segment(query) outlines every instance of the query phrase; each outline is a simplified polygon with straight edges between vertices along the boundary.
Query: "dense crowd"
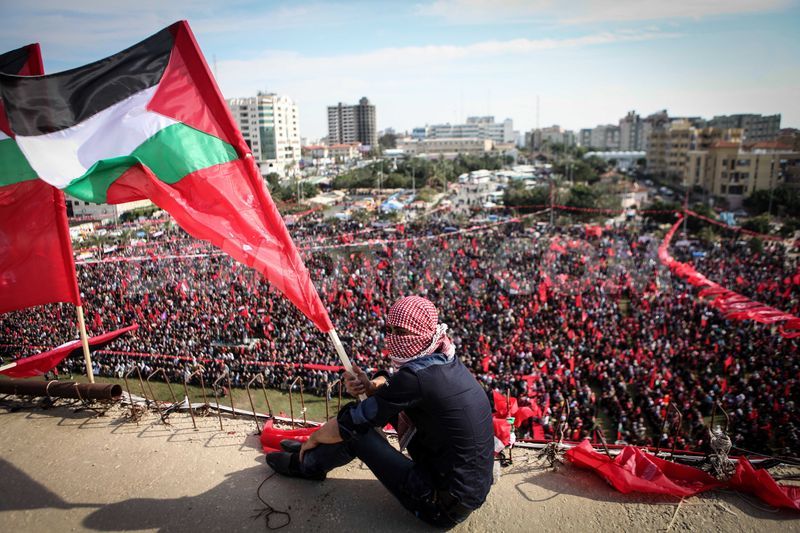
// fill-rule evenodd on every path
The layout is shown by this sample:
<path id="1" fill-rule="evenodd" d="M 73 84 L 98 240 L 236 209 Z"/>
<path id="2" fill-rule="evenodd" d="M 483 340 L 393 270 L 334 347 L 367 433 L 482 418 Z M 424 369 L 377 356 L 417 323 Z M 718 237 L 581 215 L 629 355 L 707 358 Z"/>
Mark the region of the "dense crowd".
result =
<path id="1" fill-rule="evenodd" d="M 709 245 L 696 241 L 679 241 L 681 245 L 676 247 L 673 255 L 676 259 L 693 264 L 696 269 L 720 284 L 752 299 L 797 316 L 800 312 L 800 268 L 796 257 L 792 257 L 783 243 L 770 242 L 753 247 L 752 240 L 729 239 Z"/>
<path id="2" fill-rule="evenodd" d="M 454 231 L 454 221 L 444 218 L 384 228 L 362 227 L 356 222 L 325 223 L 316 213 L 299 220 L 291 230 L 332 319 L 356 363 L 367 368 L 387 367 L 382 341 L 384 313 L 395 299 L 406 294 L 421 294 L 435 302 L 450 330 L 459 355 L 487 390 L 507 391 L 535 413 L 520 430 L 521 436 L 556 437 L 559 420 L 566 422 L 565 439 L 598 438 L 602 426 L 609 441 L 703 449 L 707 447 L 709 417 L 719 401 L 730 417 L 729 433 L 736 447 L 754 450 L 800 454 L 798 343 L 750 322 L 730 322 L 695 298 L 695 291 L 659 265 L 656 252 L 661 234 L 634 224 L 609 227 L 600 233 L 581 225 L 550 227 L 533 216 L 496 223 L 472 221 L 462 226 L 470 231 Z M 143 245 L 112 250 L 99 262 L 79 263 L 78 272 L 90 333 L 99 333 L 137 322 L 141 328 L 95 356 L 95 374 L 121 376 L 138 363 L 148 372 L 163 367 L 171 379 L 182 381 L 199 361 L 206 366 L 207 380 L 229 371 L 234 386 L 243 386 L 255 373 L 264 372 L 269 386 L 286 390 L 297 375 L 303 377 L 305 390 L 322 395 L 338 377 L 335 371 L 289 364 L 337 365 L 338 360 L 327 338 L 258 275 L 211 248 L 166 231 Z M 741 244 L 726 241 L 693 254 L 701 246 L 672 248 L 677 259 L 685 253 L 711 278 L 792 312 L 796 307 L 794 278 L 796 266 L 776 244 L 758 252 L 741 253 Z M 74 318 L 69 305 L 50 305 L 0 316 L 0 355 L 27 355 L 74 337 Z M 62 372 L 82 372 L 82 361 L 76 358 L 64 362 Z M 683 414 L 683 426 L 676 431 L 670 402 Z"/>

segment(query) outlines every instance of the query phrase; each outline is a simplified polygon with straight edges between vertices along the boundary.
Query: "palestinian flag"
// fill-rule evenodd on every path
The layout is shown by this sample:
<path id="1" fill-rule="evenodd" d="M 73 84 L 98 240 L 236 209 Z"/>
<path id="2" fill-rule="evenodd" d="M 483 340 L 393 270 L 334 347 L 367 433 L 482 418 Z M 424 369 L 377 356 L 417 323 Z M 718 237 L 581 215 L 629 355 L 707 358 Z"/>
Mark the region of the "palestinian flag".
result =
<path id="1" fill-rule="evenodd" d="M 15 141 L 7 122 L 2 100 L 0 100 L 0 313 L 53 302 L 68 302 L 80 306 L 63 192 L 39 180 Z M 19 75 L 42 75 L 43 71 L 39 45 L 33 44 L 0 55 L 0 72 Z"/>
<path id="2" fill-rule="evenodd" d="M 8 119 L 22 153 L 41 179 L 83 201 L 118 203 L 148 198 L 172 215 L 189 234 L 211 242 L 235 258 L 261 272 L 324 332 L 333 327 L 306 269 L 267 190 L 252 157 L 209 70 L 186 21 L 178 22 L 118 54 L 91 64 L 60 73 L 32 78 L 0 75 L 0 95 L 5 100 Z"/>

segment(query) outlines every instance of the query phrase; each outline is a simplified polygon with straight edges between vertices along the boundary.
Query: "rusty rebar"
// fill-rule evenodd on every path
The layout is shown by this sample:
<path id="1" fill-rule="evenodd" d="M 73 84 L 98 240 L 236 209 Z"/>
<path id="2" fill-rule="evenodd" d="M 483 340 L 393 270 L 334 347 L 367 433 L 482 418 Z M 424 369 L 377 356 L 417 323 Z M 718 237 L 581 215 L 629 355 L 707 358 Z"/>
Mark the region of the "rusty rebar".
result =
<path id="1" fill-rule="evenodd" d="M 682 414 L 678 408 L 670 401 L 667 406 L 662 427 L 662 435 L 667 433 L 668 437 L 673 437 L 673 444 L 669 455 L 674 456 L 674 451 L 676 447 L 676 441 L 675 436 L 680 433 L 682 426 Z M 669 418 L 670 410 L 673 410 L 678 416 L 678 420 L 677 427 L 674 423 L 670 425 Z M 661 436 L 659 436 L 659 441 L 655 453 L 656 457 L 660 452 L 660 448 Z"/>
<path id="2" fill-rule="evenodd" d="M 711 422 L 711 428 L 713 431 L 716 414 L 717 407 L 724 414 L 726 421 L 724 431 L 727 435 L 730 422 L 729 416 L 727 412 L 719 401 L 715 401 L 712 409 Z"/>
<path id="3" fill-rule="evenodd" d="M 272 419 L 272 411 L 266 390 L 264 377 L 262 373 L 257 373 L 254 377 L 250 379 L 246 385 L 246 390 L 250 403 L 258 434 L 260 434 L 261 430 L 258 422 L 258 418 L 252 397 L 250 391 L 250 387 L 254 381 L 259 381 L 261 385 L 268 410 L 269 416 Z"/>
<path id="4" fill-rule="evenodd" d="M 197 430 L 196 419 L 193 410 L 188 388 L 188 382 L 196 375 L 198 375 L 200 379 L 202 392 L 204 403 L 203 407 L 207 409 L 209 406 L 207 399 L 203 376 L 205 369 L 202 365 L 197 365 L 197 369 L 184 379 L 184 387 L 189 409 L 193 424 L 194 429 Z"/>
<path id="5" fill-rule="evenodd" d="M 134 365 L 123 377 L 125 382 L 127 391 L 132 404 L 132 397 L 128 380 L 128 378 L 133 371 L 136 371 L 143 397 L 145 401 L 146 406 L 149 407 L 150 400 L 148 398 L 146 394 L 144 384 L 140 370 L 139 365 Z"/>
<path id="6" fill-rule="evenodd" d="M 610 453 L 604 433 L 604 431 L 601 426 L 597 426 L 595 430 L 600 438 L 601 442 L 602 445 L 607 456 L 611 459 L 613 459 Z"/>
<path id="7" fill-rule="evenodd" d="M 291 428 L 294 428 L 294 420 L 293 399 L 293 395 L 292 390 L 295 384 L 299 381 L 300 385 L 301 413 L 302 411 L 303 421 L 304 425 L 307 424 L 306 415 L 306 410 L 304 401 L 303 388 L 303 382 L 301 376 L 299 376 L 293 380 L 289 388 L 290 415 L 291 419 Z"/>
<path id="8" fill-rule="evenodd" d="M 221 410 L 219 405 L 219 401 L 218 384 L 221 379 L 227 376 L 228 372 L 224 372 L 213 382 L 212 387 L 214 391 L 215 401 L 217 409 L 219 423 L 220 425 L 220 431 L 222 431 L 223 427 L 221 414 Z"/>
<path id="9" fill-rule="evenodd" d="M 326 416 L 326 420 L 330 419 L 329 408 L 330 394 L 333 387 L 338 384 L 338 394 L 337 413 L 341 410 L 342 394 L 342 379 L 338 379 L 333 382 L 329 384 L 326 391 L 325 402 Z"/>
<path id="10" fill-rule="evenodd" d="M 150 381 L 155 374 L 162 374 L 167 385 L 171 396 L 173 401 L 173 405 L 178 403 L 165 370 L 162 368 L 158 368 L 149 375 L 146 380 L 147 385 L 150 392 L 153 397 L 153 400 L 158 410 L 161 419 L 164 424 L 168 424 L 166 419 L 168 415 L 165 416 L 161 408 L 160 402 L 156 398 L 155 394 L 153 393 Z"/>

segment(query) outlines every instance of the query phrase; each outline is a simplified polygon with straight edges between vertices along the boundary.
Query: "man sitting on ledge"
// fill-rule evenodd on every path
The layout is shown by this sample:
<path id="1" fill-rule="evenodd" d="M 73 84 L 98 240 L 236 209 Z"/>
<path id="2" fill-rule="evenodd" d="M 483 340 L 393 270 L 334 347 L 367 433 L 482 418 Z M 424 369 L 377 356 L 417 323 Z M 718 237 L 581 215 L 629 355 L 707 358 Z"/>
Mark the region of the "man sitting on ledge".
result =
<path id="1" fill-rule="evenodd" d="M 296 441 L 281 442 L 286 451 L 267 454 L 267 463 L 280 474 L 317 480 L 325 479 L 327 472 L 356 458 L 361 459 L 404 507 L 426 522 L 436 526 L 449 528 L 465 520 L 469 514 L 483 504 L 492 484 L 493 432 L 491 409 L 486 394 L 469 371 L 455 355 L 454 346 L 446 334 L 447 326 L 438 322 L 438 310 L 429 300 L 414 295 L 398 300 L 389 311 L 387 318 L 386 346 L 396 371 L 391 376 L 381 371 L 371 381 L 360 368 L 354 367 L 355 375 L 345 373 L 346 388 L 352 396 L 364 394 L 368 397 L 360 403 L 350 403 L 312 435 L 302 446 Z M 402 449 L 406 444 L 411 460 L 396 449 L 376 430 L 389 422 L 397 429 Z"/>

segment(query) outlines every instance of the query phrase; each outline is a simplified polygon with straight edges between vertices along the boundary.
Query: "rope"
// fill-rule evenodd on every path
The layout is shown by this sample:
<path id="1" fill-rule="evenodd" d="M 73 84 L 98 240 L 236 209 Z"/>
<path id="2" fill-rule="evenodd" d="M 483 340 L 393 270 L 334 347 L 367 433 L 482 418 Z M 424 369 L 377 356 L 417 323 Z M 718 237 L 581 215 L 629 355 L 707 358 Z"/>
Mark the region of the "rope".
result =
<path id="1" fill-rule="evenodd" d="M 731 478 L 735 472 L 735 467 L 733 461 L 727 456 L 732 447 L 732 442 L 726 433 L 722 429 L 718 428 L 710 431 L 711 436 L 710 441 L 710 445 L 713 451 L 714 455 L 708 458 L 715 477 L 721 480 L 727 480 Z"/>
<path id="2" fill-rule="evenodd" d="M 262 509 L 255 509 L 256 514 L 251 517 L 254 521 L 264 516 L 265 527 L 270 530 L 277 530 L 283 528 L 291 523 L 291 516 L 288 511 L 281 511 L 274 508 L 262 497 L 261 492 L 262 487 L 277 473 L 275 471 L 263 480 L 257 489 L 256 493 L 258 498 L 265 507 Z M 271 517 L 275 515 L 285 516 L 286 520 L 284 524 L 274 525 L 271 524 Z"/>
<path id="3" fill-rule="evenodd" d="M 679 511 L 684 501 L 684 497 L 682 497 L 677 505 L 672 517 L 666 529 L 666 532 L 670 530 L 674 524 L 677 517 Z"/>

